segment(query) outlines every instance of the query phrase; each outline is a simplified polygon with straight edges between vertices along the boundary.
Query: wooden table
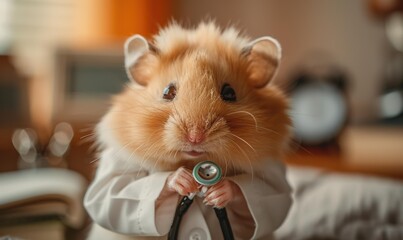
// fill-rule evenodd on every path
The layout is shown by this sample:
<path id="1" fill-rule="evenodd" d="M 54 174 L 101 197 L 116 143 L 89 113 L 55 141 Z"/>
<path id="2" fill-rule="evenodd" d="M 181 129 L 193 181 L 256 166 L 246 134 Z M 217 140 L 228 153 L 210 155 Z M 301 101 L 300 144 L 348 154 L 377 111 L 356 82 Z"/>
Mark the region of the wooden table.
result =
<path id="1" fill-rule="evenodd" d="M 346 172 L 352 173 L 367 174 L 392 178 L 403 179 L 403 128 L 393 127 L 366 126 L 362 127 L 349 127 L 343 135 L 341 139 L 341 150 L 340 154 L 329 154 L 319 151 L 309 149 L 301 149 L 289 155 L 286 161 L 289 165 L 316 167 L 329 171 Z"/>

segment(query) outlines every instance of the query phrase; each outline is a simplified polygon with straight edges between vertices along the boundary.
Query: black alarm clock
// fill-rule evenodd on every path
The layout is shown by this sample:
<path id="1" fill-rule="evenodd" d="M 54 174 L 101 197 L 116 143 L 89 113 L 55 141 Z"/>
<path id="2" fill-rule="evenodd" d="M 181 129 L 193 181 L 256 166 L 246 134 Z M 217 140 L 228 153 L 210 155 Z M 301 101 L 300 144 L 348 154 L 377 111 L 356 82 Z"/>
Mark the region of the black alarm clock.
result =
<path id="1" fill-rule="evenodd" d="M 341 71 L 335 70 L 330 71 L 312 72 L 306 71 L 299 74 L 293 79 L 290 91 L 291 106 L 291 110 L 290 114 L 293 122 L 295 140 L 305 146 L 326 147 L 333 147 L 339 150 L 339 137 L 347 123 L 349 113 L 346 88 L 346 77 Z"/>

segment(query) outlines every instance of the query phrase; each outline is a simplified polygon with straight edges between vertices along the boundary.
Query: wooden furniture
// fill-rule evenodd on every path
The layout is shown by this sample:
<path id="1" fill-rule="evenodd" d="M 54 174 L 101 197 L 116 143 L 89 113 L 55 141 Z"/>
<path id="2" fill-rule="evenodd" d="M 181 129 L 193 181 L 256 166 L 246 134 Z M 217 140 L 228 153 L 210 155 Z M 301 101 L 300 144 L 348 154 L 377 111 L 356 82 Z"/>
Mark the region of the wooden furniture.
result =
<path id="1" fill-rule="evenodd" d="M 349 127 L 344 134 L 341 141 L 342 145 L 341 153 L 339 154 L 321 152 L 320 150 L 301 149 L 289 155 L 286 161 L 289 165 L 316 167 L 329 171 L 333 171 L 360 174 L 364 174 L 403 179 L 403 128 L 399 127 L 361 126 L 363 127 Z"/>

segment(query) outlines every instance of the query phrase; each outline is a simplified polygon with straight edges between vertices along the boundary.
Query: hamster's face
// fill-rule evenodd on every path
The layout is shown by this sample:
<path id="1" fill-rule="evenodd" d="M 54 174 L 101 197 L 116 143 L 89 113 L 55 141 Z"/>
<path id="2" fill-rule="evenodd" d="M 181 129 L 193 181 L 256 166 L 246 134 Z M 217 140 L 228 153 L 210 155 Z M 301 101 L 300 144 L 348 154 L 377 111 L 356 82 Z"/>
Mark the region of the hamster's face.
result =
<path id="1" fill-rule="evenodd" d="M 240 56 L 239 51 L 228 50 L 224 47 L 215 49 L 186 47 L 176 54 L 147 55 L 142 59 L 141 76 L 147 83 L 145 86 L 129 87 L 121 94 L 115 97 L 113 107 L 106 117 L 108 129 L 124 150 L 134 159 L 141 159 L 141 164 L 150 168 L 163 169 L 174 169 L 181 165 L 193 165 L 203 160 L 213 160 L 224 168 L 248 169 L 266 159 L 280 157 L 287 141 L 290 121 L 287 115 L 287 101 L 281 92 L 273 87 L 256 88 L 250 82 L 249 62 Z"/>

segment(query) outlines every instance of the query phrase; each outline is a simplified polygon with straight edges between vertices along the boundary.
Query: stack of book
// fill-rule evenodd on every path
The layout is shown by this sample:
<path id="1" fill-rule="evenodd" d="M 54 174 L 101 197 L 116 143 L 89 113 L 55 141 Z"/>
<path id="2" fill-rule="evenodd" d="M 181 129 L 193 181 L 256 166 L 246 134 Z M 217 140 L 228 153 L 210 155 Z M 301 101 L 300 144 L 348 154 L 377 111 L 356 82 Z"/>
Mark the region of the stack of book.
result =
<path id="1" fill-rule="evenodd" d="M 75 172 L 69 170 L 56 168 L 41 168 L 37 169 L 23 170 L 14 172 L 0 173 L 0 238 L 9 236 L 16 239 L 28 239 L 32 240 L 41 239 L 46 239 L 59 240 L 65 239 L 65 230 L 68 228 L 74 228 L 78 229 L 83 226 L 85 219 L 85 212 L 82 203 L 83 196 L 87 186 L 87 182 L 82 176 Z"/>

